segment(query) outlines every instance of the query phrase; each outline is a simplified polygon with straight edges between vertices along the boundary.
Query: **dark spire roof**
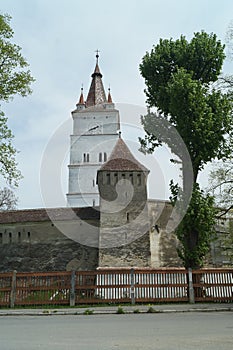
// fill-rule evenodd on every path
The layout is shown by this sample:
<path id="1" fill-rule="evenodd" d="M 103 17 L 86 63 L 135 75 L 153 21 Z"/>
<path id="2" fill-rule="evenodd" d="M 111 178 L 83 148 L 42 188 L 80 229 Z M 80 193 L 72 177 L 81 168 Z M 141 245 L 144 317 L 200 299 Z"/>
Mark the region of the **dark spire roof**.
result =
<path id="1" fill-rule="evenodd" d="M 109 171 L 140 171 L 149 172 L 149 170 L 138 161 L 135 158 L 119 134 L 119 138 L 116 143 L 115 147 L 114 147 L 109 159 L 106 163 L 104 163 L 100 170 Z"/>
<path id="2" fill-rule="evenodd" d="M 96 64 L 95 69 L 92 75 L 92 80 L 86 102 L 86 107 L 89 107 L 104 103 L 108 102 L 107 101 L 104 88 L 103 85 L 102 79 L 102 75 L 99 68 L 98 61 L 99 56 L 99 52 L 97 49 L 96 60 Z"/>
<path id="3" fill-rule="evenodd" d="M 84 105 L 85 104 L 84 100 L 83 91 L 83 87 L 81 88 L 81 92 L 80 96 L 79 101 L 76 105 L 76 106 L 80 105 Z"/>
<path id="4" fill-rule="evenodd" d="M 108 90 L 108 100 L 107 101 L 108 103 L 112 103 L 112 99 L 111 95 L 110 88 Z"/>

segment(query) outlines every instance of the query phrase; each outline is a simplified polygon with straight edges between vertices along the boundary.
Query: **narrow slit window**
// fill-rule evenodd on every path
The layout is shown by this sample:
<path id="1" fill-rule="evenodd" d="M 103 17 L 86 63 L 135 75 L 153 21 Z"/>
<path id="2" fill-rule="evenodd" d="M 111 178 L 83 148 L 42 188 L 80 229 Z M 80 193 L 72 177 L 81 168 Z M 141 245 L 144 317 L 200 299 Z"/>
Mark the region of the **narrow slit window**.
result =
<path id="1" fill-rule="evenodd" d="M 18 243 L 21 243 L 21 232 L 18 232 Z"/>
<path id="2" fill-rule="evenodd" d="M 106 175 L 107 179 L 107 183 L 109 186 L 110 182 L 110 173 L 109 173 Z"/>
<path id="3" fill-rule="evenodd" d="M 132 184 L 133 184 L 133 174 L 130 174 L 129 177 Z"/>
<path id="4" fill-rule="evenodd" d="M 102 153 L 99 153 L 99 162 L 102 162 Z"/>
<path id="5" fill-rule="evenodd" d="M 141 183 L 141 174 L 138 174 L 137 177 L 137 183 L 140 187 Z"/>
<path id="6" fill-rule="evenodd" d="M 114 184 L 116 184 L 118 180 L 118 174 L 116 173 L 114 173 Z"/>
<path id="7" fill-rule="evenodd" d="M 12 233 L 10 231 L 9 236 L 9 243 L 12 243 Z"/>
<path id="8" fill-rule="evenodd" d="M 2 244 L 3 240 L 3 236 L 1 232 L 0 234 L 0 244 Z"/>
<path id="9" fill-rule="evenodd" d="M 86 158 L 86 162 L 89 162 L 89 157 L 90 159 L 89 154 L 90 153 L 87 153 Z"/>
<path id="10" fill-rule="evenodd" d="M 86 153 L 84 153 L 83 156 L 83 162 L 86 162 Z"/>
<path id="11" fill-rule="evenodd" d="M 108 153 L 104 152 L 104 162 L 108 161 L 107 160 L 107 154 Z"/>

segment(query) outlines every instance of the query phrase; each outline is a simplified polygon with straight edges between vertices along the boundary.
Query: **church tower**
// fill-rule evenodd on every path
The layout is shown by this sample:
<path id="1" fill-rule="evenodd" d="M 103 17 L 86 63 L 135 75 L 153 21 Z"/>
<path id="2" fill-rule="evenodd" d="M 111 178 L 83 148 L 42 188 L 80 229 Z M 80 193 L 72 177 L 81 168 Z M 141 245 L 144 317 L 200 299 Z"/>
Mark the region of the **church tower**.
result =
<path id="1" fill-rule="evenodd" d="M 67 202 L 70 207 L 78 207 L 99 206 L 99 196 L 98 187 L 96 181 L 97 172 L 103 163 L 107 161 L 115 144 L 118 137 L 118 133 L 120 128 L 120 122 L 119 111 L 115 109 L 115 105 L 112 101 L 111 95 L 109 90 L 107 99 L 98 62 L 99 55 L 97 50 L 96 61 L 96 65 L 92 76 L 92 80 L 86 101 L 84 100 L 83 89 L 81 89 L 81 94 L 75 110 L 72 112 L 73 124 L 73 133 L 71 136 L 69 174 L 69 185 L 67 197 Z"/>

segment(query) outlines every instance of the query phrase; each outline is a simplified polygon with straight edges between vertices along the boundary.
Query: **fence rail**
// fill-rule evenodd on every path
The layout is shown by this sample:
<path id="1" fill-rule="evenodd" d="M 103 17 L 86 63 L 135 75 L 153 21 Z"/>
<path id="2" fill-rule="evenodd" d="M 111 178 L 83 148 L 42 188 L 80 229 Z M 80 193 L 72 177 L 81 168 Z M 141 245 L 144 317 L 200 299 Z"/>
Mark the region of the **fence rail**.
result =
<path id="1" fill-rule="evenodd" d="M 0 273 L 0 306 L 7 307 L 41 305 L 69 305 L 103 303 L 115 303 L 156 302 L 233 302 L 233 269 L 202 269 L 192 271 L 178 268 L 174 269 L 168 268 L 166 269 L 108 269 L 92 271 L 54 272 L 47 272 L 23 273 L 14 271 L 11 273 Z"/>

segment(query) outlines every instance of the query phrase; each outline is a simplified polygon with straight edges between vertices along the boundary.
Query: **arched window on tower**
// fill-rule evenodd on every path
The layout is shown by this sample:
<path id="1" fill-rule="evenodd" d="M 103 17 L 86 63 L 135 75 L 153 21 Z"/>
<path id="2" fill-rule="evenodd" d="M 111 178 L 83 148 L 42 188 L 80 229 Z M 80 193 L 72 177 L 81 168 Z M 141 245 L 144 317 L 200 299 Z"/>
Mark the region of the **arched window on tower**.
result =
<path id="1" fill-rule="evenodd" d="M 99 153 L 99 162 L 102 162 L 102 153 Z"/>
<path id="2" fill-rule="evenodd" d="M 89 158 L 89 153 L 84 153 L 83 156 L 83 161 L 84 163 L 89 162 L 90 156 Z"/>
<path id="3" fill-rule="evenodd" d="M 108 153 L 104 152 L 104 162 L 108 161 L 107 160 L 107 154 Z"/>

